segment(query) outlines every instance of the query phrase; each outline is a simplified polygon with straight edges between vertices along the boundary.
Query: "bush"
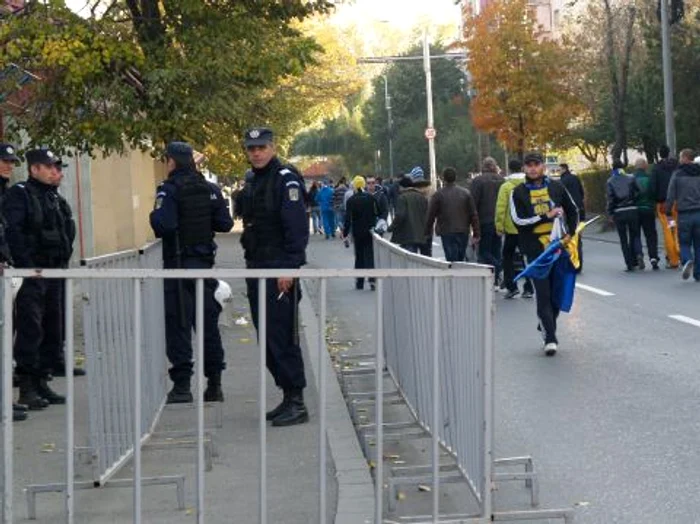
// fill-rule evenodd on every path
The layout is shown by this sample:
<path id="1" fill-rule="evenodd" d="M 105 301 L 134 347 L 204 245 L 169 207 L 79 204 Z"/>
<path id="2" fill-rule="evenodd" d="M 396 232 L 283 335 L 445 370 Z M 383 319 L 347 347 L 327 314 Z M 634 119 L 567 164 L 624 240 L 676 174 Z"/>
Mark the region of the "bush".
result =
<path id="1" fill-rule="evenodd" d="M 606 183 L 611 174 L 610 170 L 592 170 L 580 173 L 582 183 L 584 187 L 586 202 L 586 212 L 592 214 L 605 214 L 606 208 Z"/>

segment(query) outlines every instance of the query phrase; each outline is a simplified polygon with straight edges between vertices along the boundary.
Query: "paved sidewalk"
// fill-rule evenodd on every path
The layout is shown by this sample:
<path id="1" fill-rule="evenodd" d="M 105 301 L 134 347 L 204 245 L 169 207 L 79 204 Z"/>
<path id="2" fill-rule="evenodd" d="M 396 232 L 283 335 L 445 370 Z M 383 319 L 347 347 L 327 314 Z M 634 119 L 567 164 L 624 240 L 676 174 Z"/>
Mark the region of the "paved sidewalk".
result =
<path id="1" fill-rule="evenodd" d="M 213 524 L 254 523 L 258 518 L 258 461 L 259 453 L 258 412 L 258 351 L 255 332 L 249 317 L 244 281 L 231 282 L 235 299 L 222 315 L 222 336 L 226 350 L 228 367 L 224 379 L 223 427 L 215 430 L 214 437 L 218 452 L 211 471 L 206 473 L 206 521 Z M 318 432 L 317 399 L 314 374 L 305 347 L 309 387 L 305 392 L 312 420 L 308 424 L 286 428 L 268 428 L 267 437 L 268 489 L 268 523 L 305 524 L 318 521 Z M 31 420 L 14 425 L 15 431 L 15 522 L 24 522 L 26 518 L 23 489 L 28 484 L 63 482 L 65 462 L 65 407 L 53 406 L 44 412 L 31 414 Z M 194 523 L 196 448 L 150 449 L 146 446 L 143 453 L 143 476 L 186 475 L 186 511 L 177 511 L 174 486 L 143 488 L 143 523 Z M 128 488 L 103 488 L 78 491 L 76 495 L 76 522 L 95 524 L 132 522 L 132 490 Z M 196 413 L 193 407 L 167 407 L 157 430 L 194 430 Z M 87 381 L 78 377 L 76 381 L 76 445 L 84 444 L 87 437 Z M 38 524 L 62 522 L 63 496 L 58 494 L 39 494 L 38 499 Z M 219 236 L 220 252 L 218 258 L 220 267 L 242 267 L 243 261 L 237 235 Z M 328 522 L 333 522 L 336 508 L 337 488 L 335 470 L 328 454 Z M 281 398 L 268 374 L 267 389 L 268 406 L 274 406 Z M 77 480 L 91 480 L 90 467 L 79 463 L 76 467 Z M 215 426 L 215 408 L 206 407 L 206 426 Z M 130 464 L 116 478 L 128 478 L 132 474 Z M 64 391 L 63 379 L 53 382 L 59 392 Z M 238 325 L 235 320 L 245 318 L 245 325 Z"/>

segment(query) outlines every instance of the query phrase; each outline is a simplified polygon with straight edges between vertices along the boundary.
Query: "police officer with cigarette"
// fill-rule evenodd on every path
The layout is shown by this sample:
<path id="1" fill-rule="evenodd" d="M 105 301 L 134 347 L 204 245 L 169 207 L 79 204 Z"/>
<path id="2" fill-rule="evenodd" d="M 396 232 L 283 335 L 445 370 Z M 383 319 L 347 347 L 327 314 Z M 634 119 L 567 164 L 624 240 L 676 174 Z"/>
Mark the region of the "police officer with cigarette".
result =
<path id="1" fill-rule="evenodd" d="M 68 204 L 59 198 L 55 187 L 60 176 L 56 169 L 57 156 L 49 149 L 33 149 L 25 154 L 30 176 L 26 181 L 14 185 L 7 191 L 3 203 L 3 212 L 7 225 L 7 237 L 14 265 L 19 268 L 64 268 L 72 253 L 71 220 Z M 15 300 L 16 316 L 16 332 L 14 350 L 20 395 L 18 402 L 33 410 L 41 410 L 52 404 L 65 404 L 65 397 L 54 392 L 48 385 L 54 363 L 52 353 L 48 348 L 60 348 L 63 340 L 62 310 L 63 282 L 56 279 L 42 279 L 32 278 L 24 280 Z"/>
<path id="2" fill-rule="evenodd" d="M 244 248 L 247 268 L 252 269 L 286 268 L 295 269 L 305 265 L 309 231 L 305 202 L 305 188 L 303 179 L 294 166 L 282 164 L 277 157 L 272 132 L 269 128 L 252 128 L 245 133 L 244 143 L 253 174 L 242 208 L 245 229 L 241 241 Z M 288 426 L 307 422 L 309 418 L 303 395 L 306 382 L 298 332 L 298 306 L 301 296 L 299 282 L 292 279 L 281 278 L 266 280 L 267 336 L 267 366 L 277 385 L 283 392 L 283 401 L 266 415 L 274 426 Z M 258 279 L 247 279 L 247 292 L 254 324 L 259 330 L 258 301 Z"/>
<path id="3" fill-rule="evenodd" d="M 154 208 L 150 215 L 151 226 L 156 236 L 162 239 L 163 268 L 210 269 L 214 264 L 217 247 L 214 241 L 215 233 L 229 232 L 233 225 L 227 202 L 217 185 L 208 182 L 196 169 L 193 147 L 184 142 L 171 142 L 166 149 L 168 177 L 158 188 Z M 195 327 L 195 281 L 191 279 L 166 279 L 164 284 L 166 327 L 166 352 L 172 366 L 169 373 L 174 385 L 167 398 L 168 403 L 192 403 L 191 380 L 193 367 L 192 332 Z M 208 380 L 203 399 L 208 402 L 222 402 L 221 375 L 225 368 L 224 353 L 217 321 L 223 307 L 214 299 L 218 283 L 216 279 L 206 279 L 204 285 L 204 373 Z"/>

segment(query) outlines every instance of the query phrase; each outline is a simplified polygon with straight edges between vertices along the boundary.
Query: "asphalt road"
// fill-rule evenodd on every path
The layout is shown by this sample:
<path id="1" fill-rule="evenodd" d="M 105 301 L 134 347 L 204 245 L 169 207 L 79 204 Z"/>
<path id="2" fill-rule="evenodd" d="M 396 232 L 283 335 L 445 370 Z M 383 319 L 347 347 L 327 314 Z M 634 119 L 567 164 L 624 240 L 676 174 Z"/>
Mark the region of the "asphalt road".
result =
<path id="1" fill-rule="evenodd" d="M 536 325 L 534 301 L 519 299 L 508 301 L 497 295 L 496 334 L 496 457 L 530 454 L 535 458 L 541 485 L 541 508 L 576 506 L 576 522 L 586 524 L 615 523 L 655 524 L 700 522 L 700 485 L 698 444 L 700 384 L 696 377 L 700 364 L 700 311 L 697 306 L 700 284 L 681 281 L 679 272 L 667 270 L 626 273 L 618 244 L 587 239 L 585 246 L 585 270 L 579 281 L 574 310 L 560 319 L 560 353 L 554 358 L 544 358 Z M 354 292 L 351 281 L 329 283 L 329 306 L 345 336 L 356 345 L 371 343 L 374 298 L 371 292 Z M 314 240 L 310 249 L 312 265 L 328 267 L 352 267 L 352 251 L 343 249 L 339 241 Z M 526 491 L 516 484 L 500 486 L 495 495 L 497 510 L 527 509 Z M 413 511 L 429 513 L 431 499 L 429 493 L 411 493 Z M 448 492 L 443 500 L 446 512 L 460 508 L 459 492 Z"/>

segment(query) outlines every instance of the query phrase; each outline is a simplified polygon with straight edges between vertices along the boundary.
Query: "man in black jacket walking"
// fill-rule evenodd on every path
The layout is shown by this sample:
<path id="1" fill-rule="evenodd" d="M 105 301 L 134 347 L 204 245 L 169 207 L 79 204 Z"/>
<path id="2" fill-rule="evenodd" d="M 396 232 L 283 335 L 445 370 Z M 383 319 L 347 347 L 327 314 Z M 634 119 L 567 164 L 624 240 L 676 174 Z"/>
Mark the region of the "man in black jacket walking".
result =
<path id="1" fill-rule="evenodd" d="M 347 201 L 345 217 L 343 228 L 343 236 L 345 240 L 352 232 L 355 254 L 355 269 L 374 269 L 374 261 L 372 231 L 380 216 L 379 206 L 376 197 L 365 191 L 365 179 L 359 175 L 353 179 L 352 183 L 355 193 Z M 364 287 L 364 278 L 356 278 L 356 289 L 361 291 Z M 375 290 L 375 279 L 369 279 L 371 289 Z"/>
<path id="2" fill-rule="evenodd" d="M 661 224 L 663 232 L 666 255 L 666 261 L 667 267 L 673 269 L 678 267 L 680 258 L 678 232 L 676 228 L 670 226 L 666 211 L 666 202 L 668 189 L 672 175 L 678 166 L 678 161 L 670 156 L 670 150 L 668 146 L 664 145 L 659 148 L 659 155 L 661 160 L 653 166 L 651 178 L 651 189 L 657 200 L 657 217 Z M 674 225 L 678 220 L 678 214 L 677 209 L 673 208 L 671 214 Z"/>
<path id="3" fill-rule="evenodd" d="M 524 160 L 526 176 L 525 182 L 514 189 L 510 202 L 511 216 L 520 236 L 520 245 L 529 263 L 544 252 L 545 248 L 549 245 L 555 219 L 560 216 L 564 221 L 568 235 L 575 233 L 578 222 L 578 210 L 570 195 L 561 183 L 544 176 L 544 161 L 541 153 L 533 152 L 526 155 Z M 556 332 L 556 322 L 560 311 L 553 300 L 553 271 L 544 279 L 533 279 L 536 291 L 537 311 L 539 321 L 538 330 L 542 332 L 544 343 L 543 348 L 547 356 L 554 356 L 559 347 Z"/>

